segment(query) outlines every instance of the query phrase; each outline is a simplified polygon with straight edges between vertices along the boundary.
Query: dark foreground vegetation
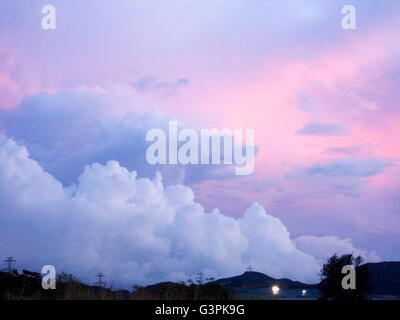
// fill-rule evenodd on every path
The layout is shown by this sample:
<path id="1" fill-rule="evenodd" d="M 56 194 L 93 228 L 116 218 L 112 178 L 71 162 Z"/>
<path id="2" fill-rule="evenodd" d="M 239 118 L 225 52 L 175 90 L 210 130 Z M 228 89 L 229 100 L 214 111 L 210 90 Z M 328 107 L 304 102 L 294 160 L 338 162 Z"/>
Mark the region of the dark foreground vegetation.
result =
<path id="1" fill-rule="evenodd" d="M 208 283 L 195 283 L 191 281 L 184 283 L 164 282 L 144 287 L 135 286 L 130 290 L 116 290 L 99 286 L 92 286 L 82 282 L 71 274 L 63 273 L 57 275 L 56 290 L 44 290 L 41 286 L 42 276 L 38 273 L 25 270 L 20 274 L 15 270 L 10 273 L 0 271 L 0 300 L 220 300 L 243 299 L 265 299 L 271 292 L 272 286 L 279 286 L 281 294 L 275 298 L 284 298 L 286 292 L 293 293 L 300 294 L 304 288 L 310 294 L 316 290 L 316 298 L 338 300 L 360 300 L 372 298 L 381 299 L 400 299 L 400 262 L 384 262 L 363 264 L 362 257 L 355 257 L 351 254 L 339 256 L 335 255 L 328 259 L 321 271 L 321 283 L 312 285 L 286 279 L 275 279 L 259 272 L 249 271 L 238 276 L 216 280 L 207 278 Z M 342 286 L 342 280 L 344 276 L 341 269 L 346 265 L 353 265 L 356 271 L 356 290 L 344 290 Z"/>
<path id="2" fill-rule="evenodd" d="M 226 288 L 216 283 L 209 283 L 200 285 L 198 284 L 193 284 L 187 285 L 183 283 L 165 282 L 137 289 L 136 291 L 131 294 L 130 298 L 133 299 L 148 300 L 146 299 L 169 300 L 231 300 L 235 298 L 234 291 Z"/>
<path id="3" fill-rule="evenodd" d="M 339 256 L 335 254 L 324 264 L 321 273 L 321 282 L 319 283 L 318 288 L 322 294 L 321 299 L 346 300 L 364 300 L 371 289 L 370 275 L 368 267 L 364 262 L 362 256 L 354 257 L 353 254 L 346 254 Z M 345 289 L 343 286 L 342 281 L 345 275 L 341 270 L 346 266 L 351 266 L 355 269 L 354 276 L 354 289 Z"/>
<path id="4" fill-rule="evenodd" d="M 23 274 L 18 274 L 15 270 L 12 274 L 4 272 L 0 272 L 0 300 L 124 300 L 126 299 L 137 300 L 229 300 L 234 298 L 233 292 L 216 283 L 200 284 L 196 284 L 192 283 L 188 285 L 181 283 L 166 282 L 144 287 L 135 286 L 132 291 L 124 290 L 117 290 L 96 286 L 91 286 L 83 283 L 78 279 L 70 274 L 63 273 L 58 276 L 55 290 L 44 290 L 41 285 L 42 278 L 39 273 L 23 270 Z"/>

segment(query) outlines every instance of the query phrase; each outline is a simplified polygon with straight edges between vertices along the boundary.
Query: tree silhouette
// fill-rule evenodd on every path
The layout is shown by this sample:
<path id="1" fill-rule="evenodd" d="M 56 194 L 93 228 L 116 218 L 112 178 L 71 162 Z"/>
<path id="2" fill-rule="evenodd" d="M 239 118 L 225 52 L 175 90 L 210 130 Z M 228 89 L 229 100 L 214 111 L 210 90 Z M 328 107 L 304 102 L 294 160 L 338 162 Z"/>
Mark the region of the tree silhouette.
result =
<path id="1" fill-rule="evenodd" d="M 321 299 L 346 300 L 360 300 L 365 299 L 368 292 L 370 290 L 369 275 L 367 266 L 363 264 L 364 260 L 361 256 L 355 257 L 351 254 L 346 254 L 339 256 L 335 254 L 328 259 L 321 270 L 321 281 L 318 286 L 318 288 L 322 295 Z M 342 285 L 342 280 L 347 275 L 342 273 L 342 268 L 347 265 L 353 266 L 355 269 L 355 273 L 356 285 L 355 289 L 344 289 Z"/>

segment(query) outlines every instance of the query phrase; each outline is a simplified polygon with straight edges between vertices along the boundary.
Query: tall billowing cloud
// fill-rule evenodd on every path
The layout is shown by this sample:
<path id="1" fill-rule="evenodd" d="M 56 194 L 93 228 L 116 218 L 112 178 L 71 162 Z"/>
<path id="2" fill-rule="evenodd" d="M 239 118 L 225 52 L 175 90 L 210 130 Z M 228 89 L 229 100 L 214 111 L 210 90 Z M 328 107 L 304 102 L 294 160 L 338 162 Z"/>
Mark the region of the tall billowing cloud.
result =
<path id="1" fill-rule="evenodd" d="M 146 158 L 146 150 L 151 143 L 146 142 L 146 133 L 153 128 L 163 129 L 168 134 L 168 118 L 156 109 L 149 107 L 149 101 L 141 100 L 137 95 L 130 93 L 122 94 L 116 90 L 110 92 L 97 88 L 77 88 L 55 94 L 42 93 L 24 99 L 18 107 L 0 111 L 0 128 L 14 139 L 24 144 L 32 155 L 46 171 L 52 174 L 64 184 L 75 183 L 85 164 L 96 162 L 104 164 L 110 159 L 116 160 L 122 165 L 131 170 L 135 169 L 143 176 L 153 176 L 157 170 L 161 172 L 167 183 L 191 183 L 209 179 L 235 178 L 233 166 L 221 165 L 193 166 L 189 165 L 148 165 Z M 179 122 L 179 128 L 184 126 Z"/>
<path id="2" fill-rule="evenodd" d="M 58 270 L 73 272 L 88 282 L 97 271 L 103 271 L 115 285 L 128 287 L 134 283 L 149 283 L 162 280 L 186 280 L 200 270 L 217 277 L 238 274 L 249 265 L 274 277 L 286 277 L 314 283 L 318 278 L 319 262 L 311 255 L 297 249 L 288 231 L 280 220 L 267 214 L 262 206 L 256 203 L 252 204 L 238 220 L 222 214 L 216 209 L 209 213 L 196 201 L 193 191 L 188 187 L 178 184 L 165 187 L 158 172 L 153 179 L 137 178 L 137 173 L 122 167 L 115 161 L 110 161 L 103 165 L 96 163 L 85 167 L 76 184 L 66 188 L 50 174 L 44 171 L 36 161 L 30 158 L 27 149 L 2 135 L 0 139 L 0 255 L 14 255 L 22 266 L 38 269 L 45 264 L 55 265 Z"/>

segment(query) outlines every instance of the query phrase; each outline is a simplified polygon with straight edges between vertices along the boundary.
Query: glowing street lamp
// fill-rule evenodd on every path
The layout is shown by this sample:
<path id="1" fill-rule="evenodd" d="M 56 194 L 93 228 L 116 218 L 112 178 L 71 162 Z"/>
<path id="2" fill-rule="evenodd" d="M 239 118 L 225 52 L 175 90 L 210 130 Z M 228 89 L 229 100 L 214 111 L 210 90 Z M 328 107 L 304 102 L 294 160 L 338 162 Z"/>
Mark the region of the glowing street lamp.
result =
<path id="1" fill-rule="evenodd" d="M 305 296 L 307 294 L 307 290 L 302 290 L 302 296 Z"/>
<path id="2" fill-rule="evenodd" d="M 279 288 L 279 287 L 275 285 L 272 287 L 272 291 L 274 295 L 277 295 L 278 294 L 280 289 Z"/>

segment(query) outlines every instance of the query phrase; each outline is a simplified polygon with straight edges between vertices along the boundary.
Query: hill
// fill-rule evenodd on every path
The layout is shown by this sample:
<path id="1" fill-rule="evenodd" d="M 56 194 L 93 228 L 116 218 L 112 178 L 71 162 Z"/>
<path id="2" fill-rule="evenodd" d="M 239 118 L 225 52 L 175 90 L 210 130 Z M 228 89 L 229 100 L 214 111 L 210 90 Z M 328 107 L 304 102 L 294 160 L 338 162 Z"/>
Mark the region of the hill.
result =
<path id="1" fill-rule="evenodd" d="M 382 262 L 378 263 L 368 263 L 364 265 L 367 267 L 369 272 L 371 288 L 370 293 L 372 295 L 393 295 L 400 296 L 400 262 Z"/>
<path id="2" fill-rule="evenodd" d="M 241 275 L 217 280 L 215 282 L 227 288 L 235 290 L 237 292 L 241 292 L 245 289 L 253 289 L 270 288 L 274 285 L 276 285 L 281 289 L 316 289 L 318 284 L 306 284 L 298 281 L 294 281 L 285 278 L 279 279 L 274 278 L 259 272 L 246 272 Z M 393 262 L 366 263 L 361 268 L 367 268 L 369 272 L 370 282 L 370 287 L 369 296 L 400 296 L 400 262 Z"/>
<path id="3" fill-rule="evenodd" d="M 215 282 L 228 288 L 236 289 L 257 288 L 262 288 L 271 287 L 275 285 L 282 289 L 303 289 L 316 288 L 316 284 L 311 285 L 296 281 L 291 280 L 286 278 L 276 279 L 262 273 L 258 272 L 249 271 L 237 276 L 216 280 Z"/>

